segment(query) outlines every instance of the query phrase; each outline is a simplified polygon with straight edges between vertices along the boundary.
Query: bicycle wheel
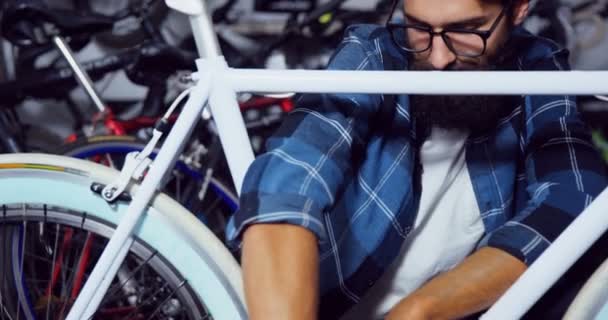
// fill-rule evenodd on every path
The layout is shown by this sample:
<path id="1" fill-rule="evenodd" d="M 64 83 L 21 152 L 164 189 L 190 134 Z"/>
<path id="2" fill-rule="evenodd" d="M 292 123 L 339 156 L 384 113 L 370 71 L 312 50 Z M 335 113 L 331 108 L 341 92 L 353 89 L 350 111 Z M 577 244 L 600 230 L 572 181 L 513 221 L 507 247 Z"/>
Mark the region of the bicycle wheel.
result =
<path id="1" fill-rule="evenodd" d="M 0 271 L 1 275 L 0 319 L 63 319 L 110 235 L 126 210 L 127 202 L 108 204 L 90 188 L 92 183 L 109 184 L 119 173 L 107 167 L 74 158 L 37 154 L 0 155 Z M 217 238 L 193 216 L 165 194 L 157 194 L 134 233 L 134 240 L 128 255 L 94 319 L 245 319 L 240 269 L 232 256 Z M 133 185 L 127 192 L 134 193 L 139 186 Z"/>
<path id="2" fill-rule="evenodd" d="M 202 168 L 194 168 L 179 159 L 173 172 L 162 191 L 170 196 L 191 212 L 221 239 L 224 239 L 225 226 L 228 218 L 238 207 L 238 198 L 228 185 L 218 178 L 214 177 L 207 177 L 201 173 Z M 145 143 L 132 136 L 94 136 L 80 139 L 66 146 L 60 153 L 67 156 L 90 160 L 95 162 L 102 163 L 114 168 L 121 169 L 126 155 L 130 152 L 143 150 Z M 151 156 L 156 156 L 155 151 Z"/>

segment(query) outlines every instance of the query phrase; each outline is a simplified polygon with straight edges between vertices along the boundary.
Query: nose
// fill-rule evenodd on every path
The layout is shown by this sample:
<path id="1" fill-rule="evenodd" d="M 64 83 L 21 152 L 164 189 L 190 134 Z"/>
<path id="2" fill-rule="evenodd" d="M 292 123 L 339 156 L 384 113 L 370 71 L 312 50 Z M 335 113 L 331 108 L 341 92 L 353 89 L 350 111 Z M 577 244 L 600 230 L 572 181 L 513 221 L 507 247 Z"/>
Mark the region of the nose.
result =
<path id="1" fill-rule="evenodd" d="M 450 50 L 445 42 L 441 36 L 437 35 L 438 36 L 433 37 L 433 41 L 429 58 L 429 63 L 433 66 L 435 70 L 444 70 L 448 66 L 455 61 L 456 55 Z"/>

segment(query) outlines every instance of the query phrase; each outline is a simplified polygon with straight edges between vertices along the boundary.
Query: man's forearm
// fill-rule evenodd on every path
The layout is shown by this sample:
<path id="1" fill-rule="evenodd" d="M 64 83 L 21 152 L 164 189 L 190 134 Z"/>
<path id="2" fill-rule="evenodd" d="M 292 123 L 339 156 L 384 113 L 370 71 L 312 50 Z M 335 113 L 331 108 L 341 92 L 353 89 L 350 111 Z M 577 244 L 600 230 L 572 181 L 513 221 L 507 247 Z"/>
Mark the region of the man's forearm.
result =
<path id="1" fill-rule="evenodd" d="M 250 319 L 304 319 L 311 320 L 317 317 L 318 292 L 318 255 L 317 240 L 313 233 L 301 227 L 288 225 L 267 225 L 262 224 L 249 227 L 244 233 L 243 244 L 242 265 L 244 277 L 245 294 Z"/>
<path id="2" fill-rule="evenodd" d="M 425 319 L 456 319 L 472 314 L 490 307 L 518 278 L 526 270 L 526 265 L 518 259 L 499 249 L 487 247 L 481 249 L 467 258 L 462 263 L 452 270 L 436 277 L 403 300 L 391 311 L 387 320 L 402 319 L 413 319 L 415 315 Z"/>

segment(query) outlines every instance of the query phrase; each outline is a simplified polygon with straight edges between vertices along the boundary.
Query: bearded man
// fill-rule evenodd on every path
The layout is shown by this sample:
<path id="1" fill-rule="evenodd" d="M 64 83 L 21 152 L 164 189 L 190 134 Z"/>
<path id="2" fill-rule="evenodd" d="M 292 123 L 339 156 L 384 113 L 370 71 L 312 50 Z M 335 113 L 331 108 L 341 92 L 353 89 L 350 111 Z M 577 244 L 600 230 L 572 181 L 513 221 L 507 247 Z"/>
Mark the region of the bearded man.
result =
<path id="1" fill-rule="evenodd" d="M 242 249 L 245 291 L 250 319 L 447 319 L 467 317 L 491 306 L 525 270 L 605 187 L 606 179 L 601 160 L 580 117 L 573 96 L 459 96 L 355 94 L 301 95 L 293 112 L 267 144 L 268 152 L 254 160 L 243 185 L 240 208 L 229 224 L 229 238 Z M 350 27 L 328 67 L 333 70 L 424 70 L 450 72 L 461 70 L 568 70 L 567 52 L 548 40 L 536 37 L 519 27 L 529 11 L 529 0 L 405 0 L 402 5 L 396 1 L 392 11 L 403 10 L 403 20 L 395 23 L 391 17 L 385 26 L 362 25 Z"/>

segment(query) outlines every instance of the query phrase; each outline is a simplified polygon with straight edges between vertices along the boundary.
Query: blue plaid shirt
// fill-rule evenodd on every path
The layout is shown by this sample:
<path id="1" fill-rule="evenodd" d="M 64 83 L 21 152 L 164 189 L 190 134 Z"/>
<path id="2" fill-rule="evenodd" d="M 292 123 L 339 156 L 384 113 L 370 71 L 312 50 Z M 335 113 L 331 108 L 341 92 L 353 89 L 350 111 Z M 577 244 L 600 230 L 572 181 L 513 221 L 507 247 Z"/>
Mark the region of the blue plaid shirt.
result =
<path id="1" fill-rule="evenodd" d="M 320 260 L 320 318 L 335 319 L 360 300 L 396 257 L 415 220 L 420 196 L 420 166 L 417 158 L 419 145 L 407 95 L 357 94 L 300 95 L 296 108 L 267 144 L 268 152 L 258 157 L 249 169 L 244 182 L 239 211 L 230 219 L 228 236 L 234 246 L 240 245 L 240 237 L 247 226 L 258 223 L 283 223 L 301 226 L 312 231 L 318 237 Z M 591 142 L 589 133 L 578 112 L 574 98 L 569 96 L 520 96 L 512 113 L 501 120 L 493 132 L 469 136 L 466 145 L 466 161 L 486 233 L 478 245 L 500 248 L 528 264 L 532 263 L 594 198 L 606 185 L 603 163 Z M 369 25 L 351 26 L 328 67 L 333 70 L 407 70 L 407 60 L 393 44 L 385 28 Z M 568 68 L 567 53 L 548 40 L 535 37 L 522 29 L 515 29 L 513 35 L 517 49 L 513 62 L 503 68 L 509 70 L 564 70 Z"/>

